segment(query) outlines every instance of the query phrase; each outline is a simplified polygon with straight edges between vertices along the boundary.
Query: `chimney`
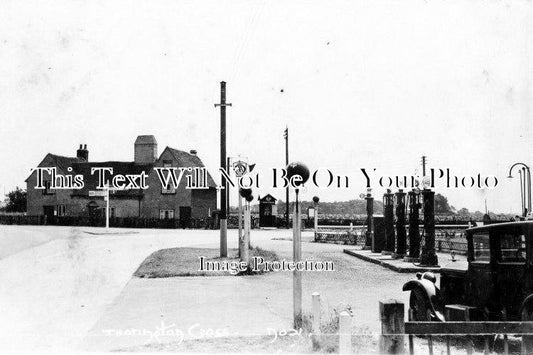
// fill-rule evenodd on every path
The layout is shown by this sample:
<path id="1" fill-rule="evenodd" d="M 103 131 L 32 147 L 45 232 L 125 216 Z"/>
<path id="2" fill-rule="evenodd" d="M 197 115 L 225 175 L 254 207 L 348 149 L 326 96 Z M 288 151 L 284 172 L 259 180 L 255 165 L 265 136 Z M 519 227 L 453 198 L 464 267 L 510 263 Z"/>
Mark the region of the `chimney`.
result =
<path id="1" fill-rule="evenodd" d="M 137 164 L 153 164 L 157 159 L 157 141 L 153 135 L 141 135 L 137 137 L 134 146 L 134 162 Z"/>
<path id="2" fill-rule="evenodd" d="M 84 145 L 80 144 L 79 148 L 76 155 L 79 160 L 87 162 L 89 153 L 87 149 L 87 145 L 86 144 Z"/>
<path id="3" fill-rule="evenodd" d="M 196 156 L 197 154 L 197 150 L 190 150 L 190 154 Z"/>

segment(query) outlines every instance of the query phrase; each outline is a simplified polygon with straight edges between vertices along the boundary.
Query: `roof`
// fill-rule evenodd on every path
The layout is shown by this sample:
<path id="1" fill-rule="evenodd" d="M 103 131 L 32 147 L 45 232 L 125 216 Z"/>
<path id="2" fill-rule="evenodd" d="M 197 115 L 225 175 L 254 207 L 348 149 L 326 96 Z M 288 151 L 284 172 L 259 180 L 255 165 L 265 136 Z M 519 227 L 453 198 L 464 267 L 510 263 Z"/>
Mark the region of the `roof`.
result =
<path id="1" fill-rule="evenodd" d="M 203 163 L 200 158 L 196 155 L 191 154 L 187 152 L 171 148 L 167 146 L 165 150 L 169 150 L 169 151 L 177 162 L 179 167 L 205 167 Z M 209 187 L 216 187 L 217 185 L 207 170 L 207 183 Z"/>
<path id="2" fill-rule="evenodd" d="M 43 162 L 49 158 L 53 161 L 48 166 L 54 166 L 66 174 L 68 166 L 74 169 L 68 174 L 82 174 L 84 177 L 84 189 L 73 190 L 75 195 L 88 195 L 88 191 L 96 189 L 98 174 L 91 175 L 91 167 L 109 167 L 113 168 L 113 176 L 118 174 L 125 175 L 139 174 L 144 170 L 148 175 L 155 164 L 137 164 L 133 162 L 106 161 L 102 162 L 87 162 L 74 157 L 66 157 L 48 153 L 38 166 L 42 166 Z M 201 160 L 197 155 L 168 147 L 164 148 L 169 151 L 177 162 L 177 165 L 181 167 L 205 167 Z M 147 135 L 143 136 L 138 136 L 136 142 L 142 144 L 157 143 L 153 135 Z M 143 190 L 137 189 L 136 190 L 116 191 L 115 195 L 141 195 Z M 207 186 L 217 188 L 217 185 L 207 170 Z M 26 183 L 31 176 L 31 173 L 26 180 Z"/>
<path id="3" fill-rule="evenodd" d="M 518 221 L 510 222 L 498 223 L 494 223 L 486 225 L 473 227 L 468 229 L 468 231 L 472 233 L 476 232 L 483 231 L 495 228 L 508 227 L 517 227 L 515 228 L 524 227 L 529 227 L 529 228 L 533 227 L 533 221 L 531 220 L 529 221 Z"/>
<path id="4" fill-rule="evenodd" d="M 266 195 L 259 199 L 261 201 L 267 200 L 269 198 L 271 199 L 268 201 L 274 200 L 272 201 L 276 201 L 277 199 L 271 195 L 269 194 Z"/>
<path id="5" fill-rule="evenodd" d="M 136 146 L 138 144 L 158 144 L 154 135 L 138 135 L 135 141 Z"/>
<path id="6" fill-rule="evenodd" d="M 90 190 L 96 190 L 96 186 L 98 185 L 98 173 L 91 174 L 91 169 L 94 167 L 106 167 L 113 168 L 113 175 L 121 174 L 122 175 L 137 175 L 142 173 L 143 171 L 149 174 L 153 166 L 152 164 L 136 164 L 133 162 L 126 162 L 109 161 L 105 162 L 77 162 L 72 164 L 73 174 L 80 174 L 84 176 L 84 188 L 73 190 L 73 195 L 83 196 L 87 196 Z M 114 196 L 142 196 L 143 192 L 141 189 L 132 189 L 130 190 L 118 190 L 114 192 Z M 106 173 L 106 177 L 110 175 Z"/>
<path id="7" fill-rule="evenodd" d="M 67 157 L 54 154 L 50 153 L 48 153 L 39 164 L 38 166 L 41 167 L 43 163 L 47 158 L 51 159 L 53 163 L 49 166 L 58 168 L 58 170 L 66 172 L 68 167 L 72 166 L 73 163 L 76 163 L 80 161 L 77 157 Z M 27 182 L 33 173 L 33 172 L 27 177 L 28 178 L 24 181 Z"/>

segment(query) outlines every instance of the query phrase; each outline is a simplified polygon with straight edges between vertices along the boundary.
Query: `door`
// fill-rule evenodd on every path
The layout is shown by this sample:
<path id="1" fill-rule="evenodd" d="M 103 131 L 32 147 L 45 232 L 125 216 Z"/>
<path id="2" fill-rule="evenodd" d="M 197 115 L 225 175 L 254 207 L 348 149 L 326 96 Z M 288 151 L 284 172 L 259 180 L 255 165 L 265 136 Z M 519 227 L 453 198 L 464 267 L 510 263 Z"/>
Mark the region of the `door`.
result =
<path id="1" fill-rule="evenodd" d="M 272 217 L 272 205 L 265 205 L 264 208 L 264 226 L 267 227 L 271 227 L 273 226 Z"/>
<path id="2" fill-rule="evenodd" d="M 54 222 L 54 206 L 52 205 L 46 205 L 44 206 L 43 207 L 43 213 L 45 217 L 45 224 L 53 224 Z"/>
<path id="3" fill-rule="evenodd" d="M 493 268 L 491 261 L 491 248 L 489 231 L 476 232 L 471 236 L 473 248 L 471 250 L 469 267 L 467 272 L 465 289 L 467 294 L 465 297 L 468 305 L 476 307 L 479 311 L 483 312 L 485 308 L 493 309 L 496 297 L 495 288 L 495 282 Z M 482 318 L 477 320 L 484 320 Z"/>
<path id="4" fill-rule="evenodd" d="M 92 226 L 97 226 L 99 222 L 100 212 L 100 208 L 99 210 L 98 205 L 95 201 L 91 201 L 87 204 L 87 208 L 89 220 L 89 224 Z"/>
<path id="5" fill-rule="evenodd" d="M 498 243 L 496 250 L 497 266 L 496 286 L 499 300 L 499 306 L 497 311 L 502 311 L 504 307 L 510 316 L 518 316 L 520 305 L 527 295 L 525 289 L 527 273 L 526 236 L 520 229 L 515 229 L 507 228 L 494 231 L 495 236 Z"/>
<path id="6" fill-rule="evenodd" d="M 182 228 L 190 228 L 191 224 L 191 207 L 189 206 L 183 206 L 179 208 L 180 214 L 179 218 L 180 220 L 180 224 Z"/>

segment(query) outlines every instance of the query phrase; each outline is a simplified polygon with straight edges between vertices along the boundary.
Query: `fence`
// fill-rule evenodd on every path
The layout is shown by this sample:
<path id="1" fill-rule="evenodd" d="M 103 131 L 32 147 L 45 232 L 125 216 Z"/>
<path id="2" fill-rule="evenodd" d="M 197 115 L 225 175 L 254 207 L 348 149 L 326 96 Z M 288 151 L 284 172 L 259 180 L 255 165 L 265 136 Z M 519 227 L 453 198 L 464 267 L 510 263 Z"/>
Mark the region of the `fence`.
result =
<path id="1" fill-rule="evenodd" d="M 466 344 L 466 350 L 468 354 L 473 354 L 472 338 L 476 336 L 484 337 L 484 354 L 490 354 L 489 336 L 503 335 L 503 350 L 505 354 L 509 354 L 508 336 L 522 336 L 521 349 L 523 354 L 530 354 L 533 350 L 531 338 L 533 334 L 533 322 L 516 322 L 503 321 L 499 322 L 485 321 L 468 321 L 468 316 L 465 317 L 466 321 L 426 322 L 404 321 L 404 304 L 393 300 L 379 302 L 379 306 L 382 329 L 379 345 L 379 352 L 385 354 L 400 354 L 405 352 L 405 337 L 408 336 L 409 353 L 414 355 L 414 336 L 427 336 L 429 354 L 433 354 L 434 350 L 433 337 L 438 335 L 445 337 L 447 354 L 451 354 L 450 336 L 461 336 L 465 338 Z"/>
<path id="2" fill-rule="evenodd" d="M 328 243 L 342 244 L 346 244 L 355 245 L 364 244 L 365 233 L 366 231 L 366 226 L 343 226 L 319 225 L 316 232 L 314 238 L 315 242 Z"/>
<path id="3" fill-rule="evenodd" d="M 191 218 L 185 222 L 178 219 L 165 219 L 151 218 L 129 217 L 116 217 L 108 219 L 111 227 L 132 228 L 191 228 L 206 229 L 215 228 L 214 219 L 208 217 L 204 218 Z M 0 224 L 15 225 L 47 225 L 70 226 L 91 226 L 100 227 L 105 226 L 105 218 L 99 217 L 84 217 L 62 216 L 47 217 L 43 216 L 9 215 L 0 215 Z"/>
<path id="4" fill-rule="evenodd" d="M 355 245 L 363 246 L 365 243 L 367 229 L 366 225 L 347 226 L 327 225 L 318 225 L 314 238 L 315 242 Z M 437 252 L 454 252 L 458 254 L 466 255 L 467 251 L 467 245 L 465 231 L 468 225 L 437 225 L 435 232 L 435 244 Z M 421 246 L 424 244 L 424 227 L 419 225 Z M 407 249 L 409 246 L 409 238 L 407 238 Z"/>

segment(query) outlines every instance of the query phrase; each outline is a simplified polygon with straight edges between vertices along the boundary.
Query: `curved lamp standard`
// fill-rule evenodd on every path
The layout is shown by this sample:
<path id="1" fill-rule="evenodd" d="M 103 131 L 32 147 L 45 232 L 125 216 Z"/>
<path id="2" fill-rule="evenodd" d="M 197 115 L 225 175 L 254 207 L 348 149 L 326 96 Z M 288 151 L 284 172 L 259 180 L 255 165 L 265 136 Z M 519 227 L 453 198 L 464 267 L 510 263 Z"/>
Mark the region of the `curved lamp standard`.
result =
<path id="1" fill-rule="evenodd" d="M 517 162 L 510 167 L 508 178 L 513 178 L 512 173 L 513 169 L 517 166 L 521 166 L 521 169 L 519 170 L 520 180 L 522 212 L 524 218 L 531 210 L 531 178 L 530 169 L 525 163 Z"/>

